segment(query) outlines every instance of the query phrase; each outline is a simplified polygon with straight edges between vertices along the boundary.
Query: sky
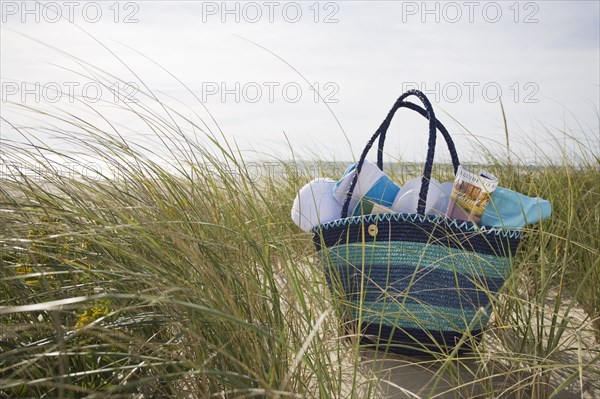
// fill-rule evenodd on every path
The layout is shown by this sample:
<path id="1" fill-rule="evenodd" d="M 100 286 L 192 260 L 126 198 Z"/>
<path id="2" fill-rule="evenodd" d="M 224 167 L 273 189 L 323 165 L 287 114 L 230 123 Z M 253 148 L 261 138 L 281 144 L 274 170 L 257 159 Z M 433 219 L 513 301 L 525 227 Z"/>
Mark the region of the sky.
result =
<path id="1" fill-rule="evenodd" d="M 450 130 L 462 161 L 479 161 L 481 144 L 500 157 L 506 156 L 506 139 L 500 101 L 505 109 L 512 155 L 532 164 L 545 156 L 559 160 L 562 152 L 574 150 L 573 141 L 564 140 L 564 131 L 581 142 L 586 150 L 600 155 L 600 1 L 317 1 L 213 2 L 172 1 L 42 2 L 1 1 L 0 67 L 2 118 L 0 129 L 3 139 L 17 137 L 10 125 L 32 125 L 14 105 L 25 104 L 42 108 L 59 106 L 93 119 L 92 112 L 63 94 L 56 101 L 56 88 L 80 98 L 122 128 L 129 141 L 149 140 L 162 152 L 164 144 L 150 138 L 146 127 L 129 112 L 123 112 L 123 101 L 149 102 L 142 92 L 148 88 L 165 103 L 206 124 L 207 130 L 222 131 L 227 139 L 236 142 L 250 160 L 273 156 L 342 161 L 356 159 L 395 101 L 405 91 L 414 87 L 424 91 L 434 106 L 436 116 Z M 424 161 L 428 127 L 422 117 L 401 109 L 390 127 L 386 148 L 387 161 Z M 106 86 L 93 85 L 93 73 L 102 74 Z M 443 144 L 437 150 L 437 160 L 449 160 Z M 106 87 L 119 91 L 122 98 L 115 98 Z"/>

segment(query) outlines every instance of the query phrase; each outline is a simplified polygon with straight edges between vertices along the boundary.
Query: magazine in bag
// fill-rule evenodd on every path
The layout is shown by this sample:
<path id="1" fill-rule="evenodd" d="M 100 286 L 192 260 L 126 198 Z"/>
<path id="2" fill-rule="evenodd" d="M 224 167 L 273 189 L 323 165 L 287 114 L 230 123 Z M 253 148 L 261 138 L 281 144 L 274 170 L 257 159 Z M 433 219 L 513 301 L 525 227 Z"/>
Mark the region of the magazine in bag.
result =
<path id="1" fill-rule="evenodd" d="M 499 180 L 487 171 L 481 170 L 476 174 L 459 165 L 456 175 L 446 213 L 447 217 L 454 219 L 469 221 L 474 223 L 478 223 L 483 213 L 486 206 L 490 201 L 492 194 L 499 184 Z"/>

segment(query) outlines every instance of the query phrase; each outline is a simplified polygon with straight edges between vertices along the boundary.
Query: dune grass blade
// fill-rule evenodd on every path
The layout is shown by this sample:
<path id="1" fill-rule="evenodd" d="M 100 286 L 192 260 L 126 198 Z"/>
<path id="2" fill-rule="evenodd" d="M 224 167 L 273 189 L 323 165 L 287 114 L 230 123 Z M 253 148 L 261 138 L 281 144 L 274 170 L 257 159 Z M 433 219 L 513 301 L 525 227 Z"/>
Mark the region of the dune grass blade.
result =
<path id="1" fill-rule="evenodd" d="M 379 381 L 366 365 L 365 351 L 358 348 L 356 332 L 342 323 L 339 296 L 331 295 L 310 236 L 299 232 L 288 214 L 295 192 L 316 174 L 299 160 L 273 159 L 280 167 L 276 171 L 251 167 L 234 144 L 207 131 L 207 125 L 169 106 L 147 88 L 144 103 L 126 105 L 125 112 L 143 122 L 144 140 L 129 139 L 123 126 L 91 120 L 88 114 L 15 105 L 13 111 L 30 116 L 31 126 L 15 125 L 3 117 L 17 134 L 0 140 L 0 157 L 4 167 L 0 189 L 0 324 L 0 391 L 11 397 L 320 397 L 382 397 Z M 409 365 L 438 371 L 416 390 L 405 386 L 411 378 L 389 383 L 411 397 L 473 396 L 550 398 L 570 391 L 576 383 L 585 392 L 598 392 L 593 379 L 599 374 L 600 304 L 600 158 L 575 138 L 564 134 L 555 140 L 559 149 L 567 139 L 578 152 L 564 153 L 560 164 L 542 157 L 534 168 L 512 153 L 510 160 L 498 159 L 488 150 L 486 167 L 500 178 L 502 186 L 552 201 L 554 215 L 550 220 L 528 229 L 508 282 L 492 305 L 495 314 L 481 344 L 466 358 L 454 354 L 411 360 Z M 413 177 L 401 174 L 401 165 L 386 165 L 399 184 Z M 61 164 L 68 162 L 94 173 L 65 174 Z M 107 75 L 87 64 L 88 73 L 107 85 Z M 326 176 L 337 179 L 347 165 L 327 169 Z M 439 179 L 450 179 L 448 165 L 435 170 Z M 375 360 L 394 360 L 385 347 Z M 99 166 L 91 171 L 85 159 L 94 158 Z M 54 146 L 55 142 L 69 143 L 69 151 Z M 475 341 L 468 332 L 460 343 Z M 394 375 L 402 377 L 400 365 Z M 103 116 L 98 106 L 94 116 Z"/>

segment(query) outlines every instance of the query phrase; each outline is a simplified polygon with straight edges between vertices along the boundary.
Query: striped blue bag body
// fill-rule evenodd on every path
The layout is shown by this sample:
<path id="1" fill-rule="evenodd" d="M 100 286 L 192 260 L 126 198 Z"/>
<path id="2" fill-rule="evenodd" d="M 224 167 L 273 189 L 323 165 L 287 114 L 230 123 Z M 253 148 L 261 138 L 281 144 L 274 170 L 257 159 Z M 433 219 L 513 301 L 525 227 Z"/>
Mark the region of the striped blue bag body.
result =
<path id="1" fill-rule="evenodd" d="M 469 341 L 462 342 L 461 337 L 479 337 L 491 314 L 491 301 L 504 283 L 511 268 L 512 258 L 522 238 L 521 231 L 478 226 L 473 223 L 448 219 L 444 216 L 425 216 L 425 205 L 433 162 L 437 128 L 443 134 L 449 149 L 455 172 L 459 164 L 454 145 L 446 129 L 436 119 L 430 102 L 420 91 L 412 90 L 400 96 L 382 124 L 369 141 L 360 158 L 340 218 L 313 228 L 314 242 L 332 292 L 341 299 L 343 315 L 351 326 L 357 327 L 362 342 L 407 355 L 430 354 L 434 352 L 462 351 L 469 350 Z M 395 113 L 398 108 L 408 108 L 416 111 L 429 119 L 429 139 L 427 155 L 416 214 L 372 214 L 347 217 L 350 199 L 367 153 L 379 137 L 377 164 L 382 170 L 382 158 L 385 135 Z M 414 94 L 423 102 L 425 109 L 404 99 Z"/>

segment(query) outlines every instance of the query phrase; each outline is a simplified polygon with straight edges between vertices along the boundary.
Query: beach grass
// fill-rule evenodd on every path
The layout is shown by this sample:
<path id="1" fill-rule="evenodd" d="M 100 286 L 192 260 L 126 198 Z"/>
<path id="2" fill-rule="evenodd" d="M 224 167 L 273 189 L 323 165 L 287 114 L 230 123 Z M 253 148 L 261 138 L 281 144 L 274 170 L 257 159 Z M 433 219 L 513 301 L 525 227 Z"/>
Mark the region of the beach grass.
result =
<path id="1" fill-rule="evenodd" d="M 148 123 L 148 131 L 165 145 L 153 150 L 126 139 L 117 130 L 98 126 L 83 117 L 58 110 L 50 113 L 19 105 L 18 109 L 38 122 L 31 126 L 12 126 L 19 135 L 17 139 L 2 139 L 1 152 L 5 170 L 0 187 L 0 325 L 0 397 L 176 398 L 203 397 L 382 397 L 377 374 L 365 366 L 356 335 L 341 327 L 338 298 L 330 293 L 310 235 L 300 232 L 290 219 L 290 207 L 297 190 L 320 172 L 322 160 L 268 159 L 280 165 L 276 173 L 252 171 L 233 143 L 157 102 L 152 107 L 132 106 L 133 114 Z M 456 353 L 438 354 L 414 363 L 439 365 L 439 375 L 452 381 L 441 394 L 435 384 L 412 397 L 470 397 L 475 384 L 484 397 L 551 398 L 573 389 L 593 393 L 600 369 L 600 156 L 565 132 L 547 133 L 580 146 L 576 155 L 564 152 L 560 162 L 544 158 L 532 169 L 513 155 L 510 162 L 490 153 L 485 167 L 499 178 L 503 187 L 552 201 L 553 218 L 525 229 L 526 237 L 515 257 L 513 269 L 497 300 L 493 302 L 494 314 L 482 343 L 463 359 Z M 90 173 L 66 174 L 60 167 L 65 161 L 90 169 L 79 153 L 103 166 Z M 38 123 L 51 127 L 60 122 L 62 128 L 47 128 L 52 139 L 40 140 L 36 133 Z M 338 179 L 346 164 L 322 170 L 323 176 Z M 70 151 L 56 150 L 52 138 L 70 143 Z M 433 173 L 442 181 L 451 179 L 446 166 Z M 464 381 L 461 363 L 470 362 L 471 380 Z M 413 177 L 390 171 L 399 185 Z"/>

